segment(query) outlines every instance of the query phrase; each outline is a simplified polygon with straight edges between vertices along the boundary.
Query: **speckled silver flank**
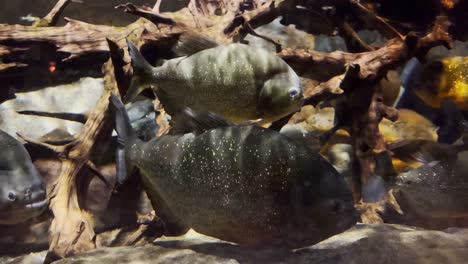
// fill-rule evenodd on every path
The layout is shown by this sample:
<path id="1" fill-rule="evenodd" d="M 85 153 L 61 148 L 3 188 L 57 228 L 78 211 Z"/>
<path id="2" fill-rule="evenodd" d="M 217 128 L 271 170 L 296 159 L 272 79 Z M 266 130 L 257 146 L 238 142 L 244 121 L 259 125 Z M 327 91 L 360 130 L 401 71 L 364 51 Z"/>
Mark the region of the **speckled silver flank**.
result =
<path id="1" fill-rule="evenodd" d="M 207 110 L 221 115 L 234 122 L 238 122 L 262 118 L 266 122 L 277 119 L 296 110 L 301 106 L 303 98 L 300 79 L 290 67 L 282 60 L 276 56 L 262 49 L 249 47 L 243 44 L 228 44 L 205 50 L 192 55 L 166 61 L 162 66 L 153 69 L 152 79 L 143 82 L 155 84 L 157 93 L 168 113 L 175 113 L 182 107 L 189 107 L 195 110 Z M 291 87 L 299 87 L 299 93 L 294 96 L 289 96 L 288 91 Z"/>
<path id="2" fill-rule="evenodd" d="M 143 143 L 135 139 L 127 146 L 128 159 L 140 169 L 144 183 L 157 213 L 170 222 L 185 227 L 191 227 L 200 232 L 234 242 L 257 245 L 301 246 L 314 243 L 344 230 L 356 221 L 351 194 L 342 177 L 325 161 L 317 154 L 312 152 L 307 148 L 274 131 L 254 126 L 234 126 L 210 130 L 198 135 L 190 134 L 165 136 Z M 343 208 L 338 212 L 333 211 L 337 204 Z"/>

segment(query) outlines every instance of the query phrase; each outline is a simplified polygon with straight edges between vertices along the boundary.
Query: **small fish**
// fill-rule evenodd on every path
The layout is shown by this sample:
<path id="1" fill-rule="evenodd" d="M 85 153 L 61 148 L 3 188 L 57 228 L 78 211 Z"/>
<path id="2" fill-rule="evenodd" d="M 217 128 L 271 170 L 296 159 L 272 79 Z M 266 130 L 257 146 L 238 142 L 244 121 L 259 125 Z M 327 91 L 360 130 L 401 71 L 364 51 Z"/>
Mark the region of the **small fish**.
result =
<path id="1" fill-rule="evenodd" d="M 110 98 L 116 117 L 116 130 L 122 146 L 117 150 L 117 177 L 121 183 L 125 180 L 127 171 L 134 166 L 139 169 L 144 186 L 157 213 L 165 222 L 169 234 L 181 234 L 192 228 L 198 232 L 225 240 L 242 244 L 265 247 L 274 246 L 295 248 L 316 243 L 351 227 L 357 220 L 357 214 L 353 205 L 352 194 L 341 175 L 317 153 L 312 152 L 310 148 L 299 142 L 275 131 L 252 125 L 237 126 L 212 113 L 201 115 L 187 109 L 175 116 L 174 129 L 191 133 L 166 135 L 144 143 L 138 139 L 130 125 L 128 116 L 120 99 L 114 93 Z"/>
<path id="2" fill-rule="evenodd" d="M 198 52 L 193 54 L 165 61 L 159 67 L 152 67 L 132 43 L 128 42 L 129 52 L 132 59 L 133 75 L 130 87 L 123 101 L 128 102 L 149 86 L 153 85 L 156 93 L 168 114 L 172 115 L 178 112 L 185 106 L 197 110 L 213 112 L 233 122 L 238 123 L 248 120 L 262 119 L 262 123 L 271 122 L 298 110 L 304 101 L 300 79 L 290 66 L 278 57 L 263 49 L 250 47 L 243 44 L 235 44 L 219 45 L 203 50 L 197 46 L 191 49 Z M 179 50 L 185 46 L 181 44 Z"/>
<path id="3" fill-rule="evenodd" d="M 38 17 L 33 16 L 30 12 L 29 14 L 28 14 L 25 16 L 20 16 L 19 19 L 24 21 L 31 22 L 35 22 L 41 19 Z"/>
<path id="4" fill-rule="evenodd" d="M 0 224 L 8 225 L 21 223 L 26 221 L 31 218 L 38 216 L 44 211 L 48 204 L 45 187 L 43 180 L 34 166 L 28 153 L 22 144 L 6 133 L 0 130 L 0 145 L 2 146 L 0 154 Z"/>

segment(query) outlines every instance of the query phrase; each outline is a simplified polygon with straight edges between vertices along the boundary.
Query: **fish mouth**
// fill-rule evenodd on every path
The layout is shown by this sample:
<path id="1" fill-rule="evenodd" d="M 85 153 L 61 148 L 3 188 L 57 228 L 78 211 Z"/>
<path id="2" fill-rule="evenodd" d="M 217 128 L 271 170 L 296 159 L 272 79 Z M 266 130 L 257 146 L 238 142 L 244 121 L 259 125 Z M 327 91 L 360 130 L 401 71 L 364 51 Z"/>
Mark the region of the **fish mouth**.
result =
<path id="1" fill-rule="evenodd" d="M 49 201 L 47 200 L 49 199 L 44 199 L 44 200 L 37 202 L 27 204 L 26 207 L 28 209 L 39 209 L 39 210 L 43 209 L 47 206 Z"/>

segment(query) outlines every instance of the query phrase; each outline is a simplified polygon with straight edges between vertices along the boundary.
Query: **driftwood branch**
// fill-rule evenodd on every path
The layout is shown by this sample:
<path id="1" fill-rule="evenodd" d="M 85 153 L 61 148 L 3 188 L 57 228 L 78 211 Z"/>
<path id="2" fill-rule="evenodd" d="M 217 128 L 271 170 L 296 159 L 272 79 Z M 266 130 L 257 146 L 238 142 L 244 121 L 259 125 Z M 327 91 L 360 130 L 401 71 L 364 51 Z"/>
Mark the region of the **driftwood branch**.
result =
<path id="1" fill-rule="evenodd" d="M 377 15 L 373 12 L 369 10 L 358 1 L 354 0 L 350 0 L 351 4 L 355 7 L 354 10 L 356 13 L 358 18 L 362 19 L 367 25 L 371 25 L 374 27 L 387 38 L 396 38 L 403 39 L 404 37 L 400 32 L 391 25 L 383 18 Z"/>
<path id="2" fill-rule="evenodd" d="M 44 27 L 55 26 L 57 23 L 62 13 L 66 7 L 71 1 L 72 0 L 59 0 L 50 12 L 43 18 L 37 21 L 33 24 L 33 26 L 40 27 Z"/>
<path id="3" fill-rule="evenodd" d="M 23 111 L 18 111 L 17 113 L 25 115 L 32 115 L 46 117 L 50 117 L 55 118 L 83 123 L 84 124 L 85 123 L 87 119 L 87 115 L 85 114 L 68 113 L 56 112 L 55 113 L 40 111 L 29 110 L 25 110 Z"/>
<path id="4" fill-rule="evenodd" d="M 278 55 L 291 65 L 297 66 L 301 64 L 305 67 L 320 67 L 329 69 L 342 70 L 342 73 L 334 76 L 322 83 L 305 91 L 306 103 L 315 105 L 322 101 L 337 98 L 340 105 L 335 108 L 335 121 L 339 123 L 331 131 L 335 131 L 340 127 L 349 128 L 356 156 L 359 161 L 358 176 L 353 183 L 353 191 L 356 203 L 360 200 L 362 186 L 368 183 L 375 174 L 375 160 L 377 155 L 385 154 L 387 150 L 384 139 L 379 132 L 378 126 L 383 117 L 393 120 L 397 119 L 397 110 L 384 105 L 380 91 L 375 90 L 376 84 L 385 76 L 389 70 L 400 66 L 413 56 L 424 58 L 425 54 L 433 47 L 440 45 L 451 47 L 453 41 L 448 34 L 449 23 L 446 17 L 437 17 L 431 31 L 420 39 L 411 34 L 403 40 L 398 37 L 390 40 L 382 47 L 376 50 L 362 53 L 349 53 L 337 51 L 329 54 L 314 51 L 296 50 L 284 50 Z M 364 213 L 368 219 L 381 219 L 375 215 L 375 206 L 361 206 L 373 211 Z"/>
<path id="5" fill-rule="evenodd" d="M 145 18 L 157 25 L 161 23 L 161 24 L 174 25 L 178 24 L 176 21 L 170 18 L 165 17 L 155 12 L 152 8 L 146 7 L 141 7 L 130 3 L 125 3 L 127 4 L 122 4 L 115 7 L 117 9 L 122 9 L 126 13 L 132 14 L 137 16 Z"/>
<path id="6" fill-rule="evenodd" d="M 46 143 L 24 135 L 17 133 L 18 137 L 19 137 L 25 141 L 39 147 L 47 149 L 53 152 L 58 155 L 60 155 L 66 151 L 68 146 L 66 145 L 59 146 Z"/>
<path id="7" fill-rule="evenodd" d="M 349 51 L 353 52 L 357 52 L 370 51 L 375 50 L 371 46 L 364 42 L 358 34 L 347 21 L 342 21 L 337 25 L 339 30 L 340 35 L 344 38 L 346 45 Z"/>
<path id="8" fill-rule="evenodd" d="M 305 91 L 306 100 L 311 104 L 315 104 L 320 101 L 341 94 L 346 88 L 342 87 L 343 80 L 346 75 L 345 69 L 346 65 L 354 64 L 359 66 L 359 79 L 376 82 L 383 78 L 390 69 L 394 69 L 401 65 L 413 56 L 420 58 L 424 58 L 425 54 L 432 48 L 436 46 L 443 45 L 450 48 L 453 44 L 448 32 L 448 28 L 450 24 L 446 17 L 440 16 L 435 21 L 431 31 L 420 39 L 412 35 L 408 36 L 403 40 L 396 38 L 390 40 L 382 47 L 376 50 L 362 53 L 349 53 L 340 51 L 336 51 L 328 54 L 316 51 L 286 49 L 277 55 L 302 73 L 307 66 L 310 70 L 322 68 L 331 69 L 331 74 L 333 77 L 317 86 Z M 318 78 L 323 79 L 327 77 L 326 73 Z M 343 74 L 335 74 L 341 70 Z"/>
<path id="9" fill-rule="evenodd" d="M 294 0 L 286 0 L 279 3 L 278 6 L 275 6 L 275 1 L 271 1 L 269 5 L 255 9 L 251 11 L 246 11 L 241 14 L 236 16 L 224 29 L 223 32 L 228 38 L 232 38 L 235 42 L 243 39 L 251 30 L 263 25 L 267 24 L 271 22 L 278 17 L 287 12 L 295 7 L 298 1 Z"/>
<path id="10" fill-rule="evenodd" d="M 110 118 L 108 109 L 110 93 L 118 93 L 117 84 L 115 78 L 113 65 L 111 59 L 104 65 L 104 90 L 94 110 L 90 112 L 89 116 L 81 131 L 76 138 L 75 144 L 69 151 L 63 160 L 61 172 L 48 195 L 50 198 L 50 207 L 54 214 L 54 218 L 51 225 L 50 232 L 50 242 L 49 253 L 46 259 L 49 262 L 57 258 L 69 256 L 81 252 L 90 250 L 96 247 L 95 242 L 95 236 L 93 222 L 91 215 L 80 205 L 79 199 L 80 195 L 78 186 L 90 183 L 77 176 L 84 165 L 94 167 L 89 161 L 92 152 L 96 144 L 96 139 L 103 136 L 110 137 L 113 123 Z"/>

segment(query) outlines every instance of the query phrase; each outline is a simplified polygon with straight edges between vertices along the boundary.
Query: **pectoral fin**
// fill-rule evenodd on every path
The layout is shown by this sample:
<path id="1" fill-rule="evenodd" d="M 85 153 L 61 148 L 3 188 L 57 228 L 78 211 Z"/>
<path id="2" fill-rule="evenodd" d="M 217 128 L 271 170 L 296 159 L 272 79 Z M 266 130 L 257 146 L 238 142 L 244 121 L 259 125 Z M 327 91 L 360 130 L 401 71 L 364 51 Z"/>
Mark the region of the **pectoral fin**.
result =
<path id="1" fill-rule="evenodd" d="M 177 56 L 188 56 L 196 53 L 200 51 L 218 46 L 220 44 L 215 41 L 205 36 L 201 35 L 191 32 L 183 32 L 180 36 L 176 44 L 172 50 Z"/>
<path id="2" fill-rule="evenodd" d="M 215 114 L 211 112 L 195 111 L 187 107 L 175 115 L 172 128 L 170 134 L 176 134 L 193 133 L 198 134 L 211 129 L 223 127 L 233 126 L 234 124 L 220 116 Z"/>
<path id="3" fill-rule="evenodd" d="M 125 148 L 126 144 L 131 144 L 133 141 L 138 140 L 132 127 L 127 113 L 125 107 L 121 101 L 118 96 L 112 93 L 110 97 L 110 104 L 114 111 L 115 117 L 115 129 L 117 133 L 117 138 L 118 144 L 116 152 L 116 175 L 117 181 L 120 185 L 125 182 L 132 170 L 132 166 L 128 162 L 129 159 L 126 158 Z"/>

